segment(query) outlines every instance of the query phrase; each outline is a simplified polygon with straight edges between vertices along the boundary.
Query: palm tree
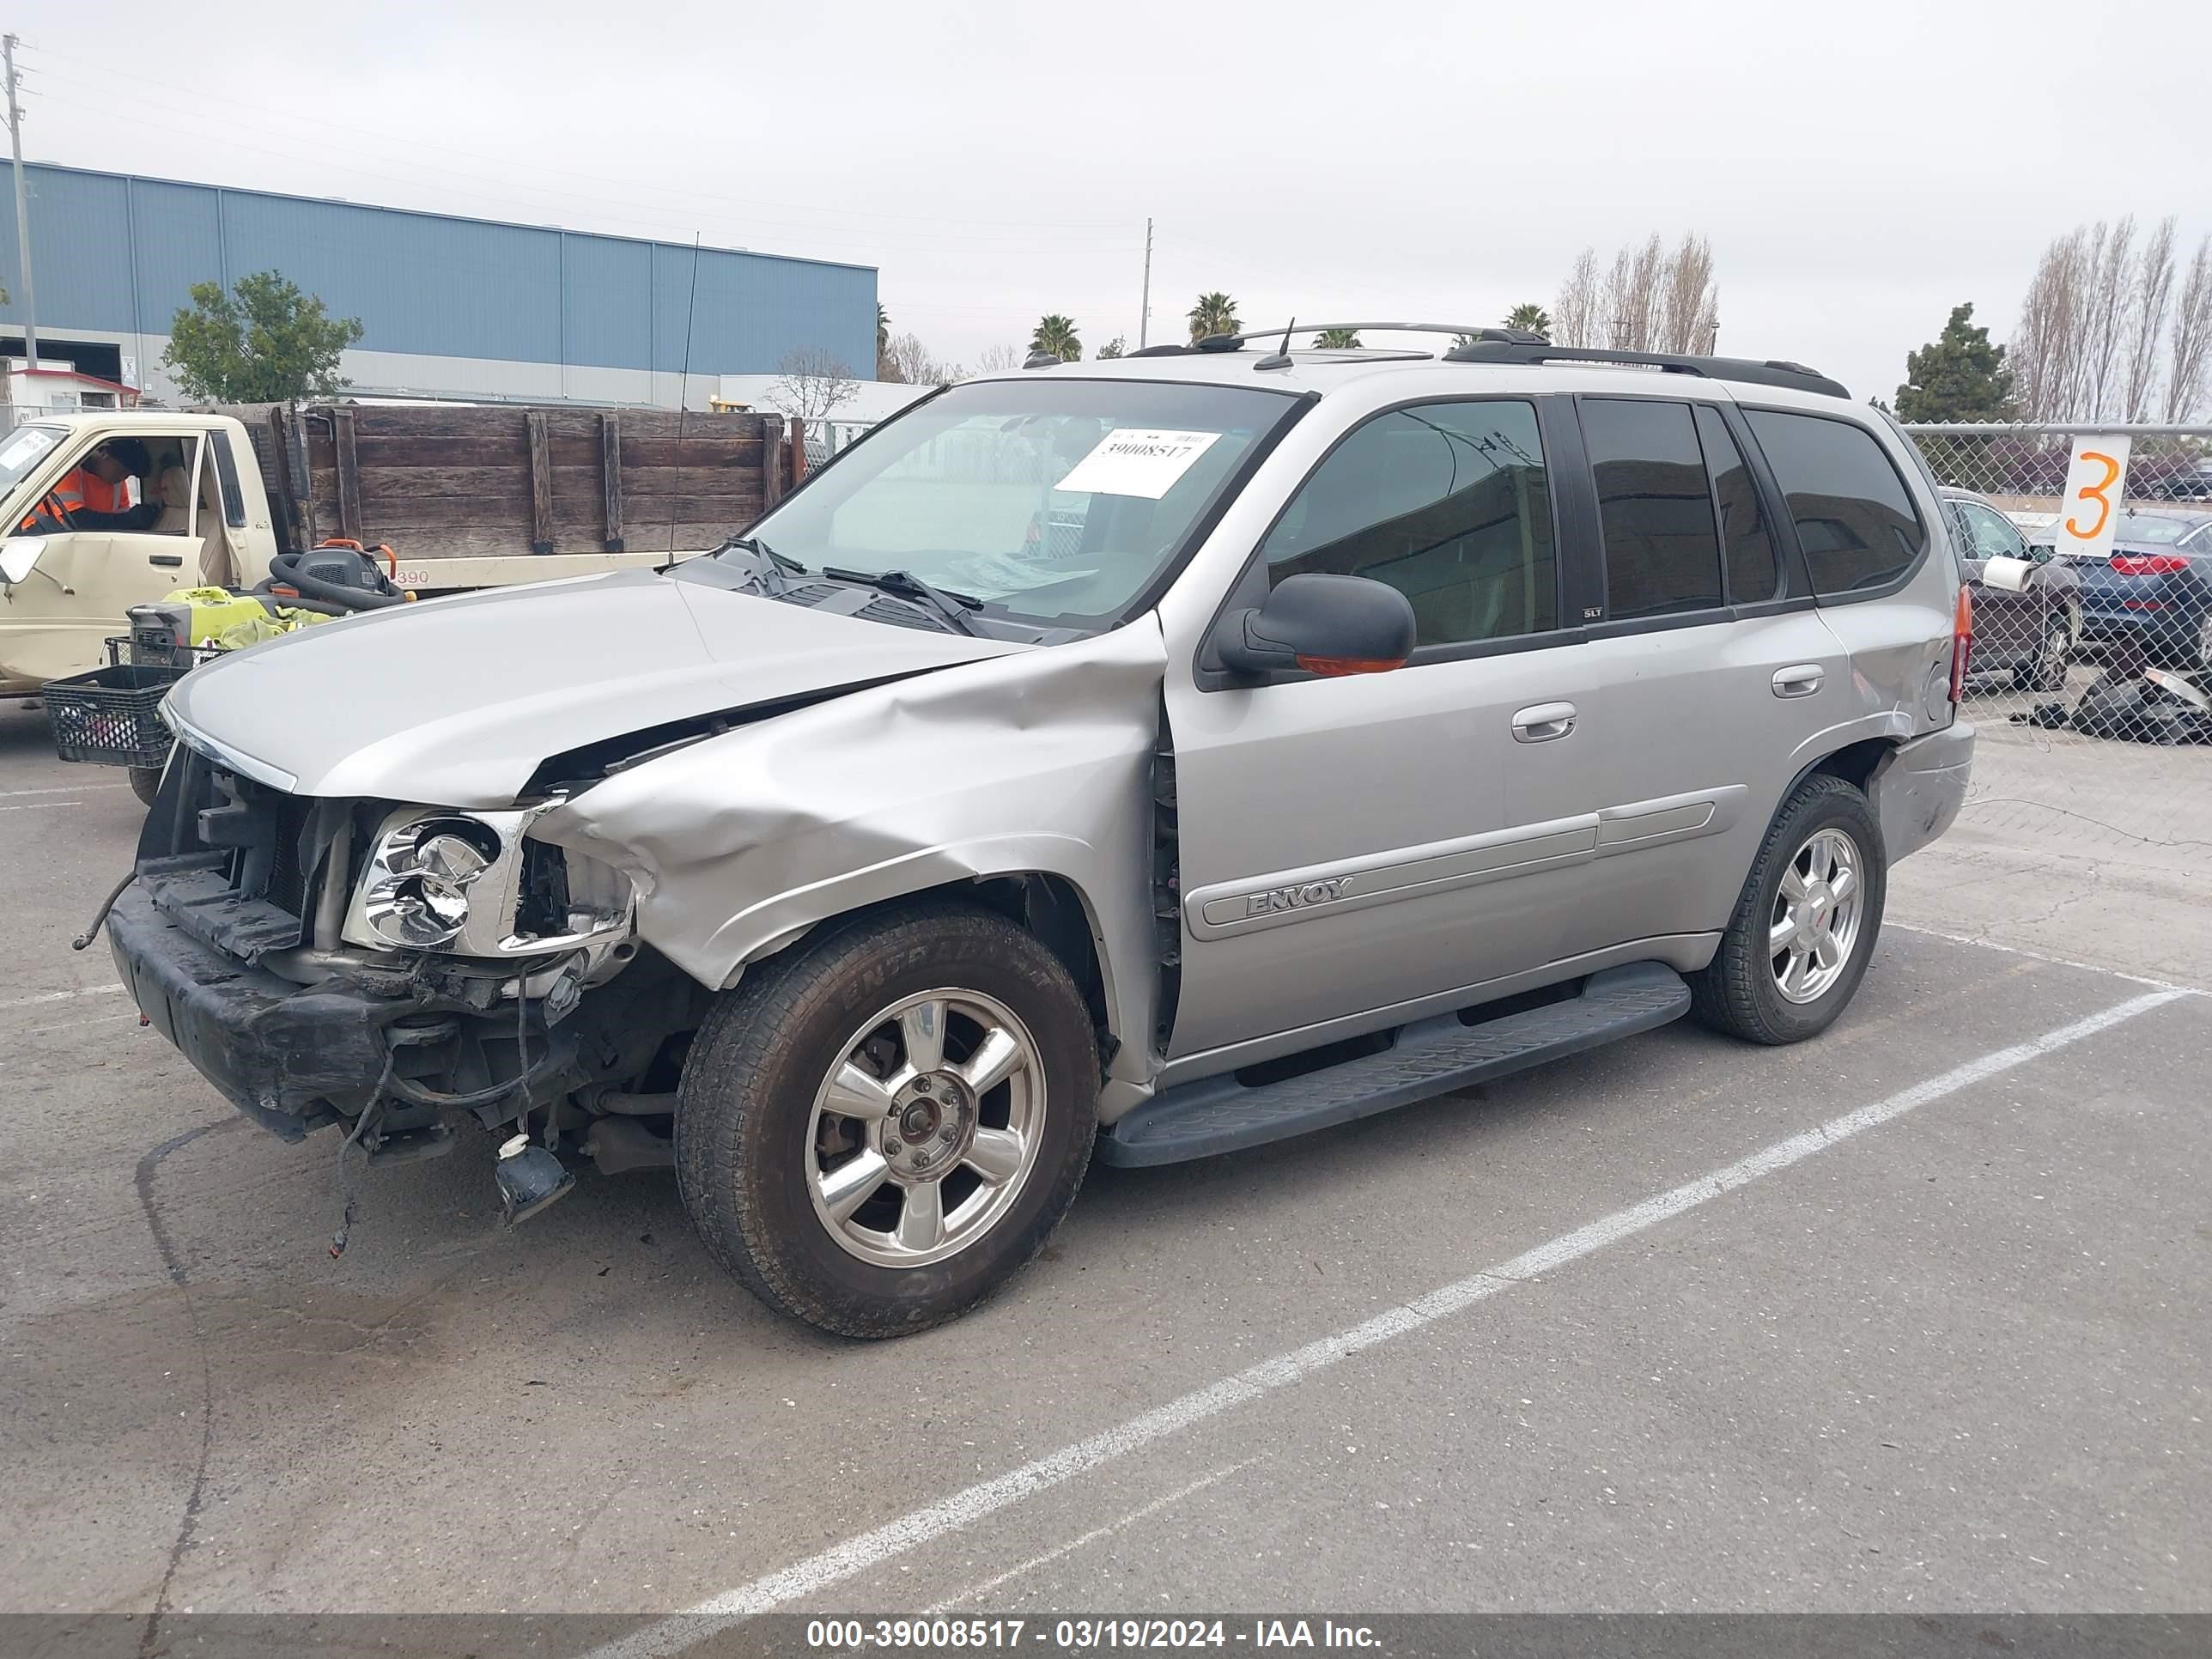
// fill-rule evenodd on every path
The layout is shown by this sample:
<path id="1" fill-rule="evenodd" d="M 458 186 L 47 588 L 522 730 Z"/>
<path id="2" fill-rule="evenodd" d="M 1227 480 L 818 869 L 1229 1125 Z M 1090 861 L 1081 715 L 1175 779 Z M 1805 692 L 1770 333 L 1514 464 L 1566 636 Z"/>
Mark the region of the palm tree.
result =
<path id="1" fill-rule="evenodd" d="M 1209 336 L 1234 334 L 1239 326 L 1235 301 L 1226 293 L 1215 291 L 1200 295 L 1188 317 L 1191 341 L 1195 342 Z"/>
<path id="2" fill-rule="evenodd" d="M 880 301 L 878 305 L 877 333 L 877 348 L 878 359 L 887 355 L 890 339 L 891 324 L 886 309 Z"/>
<path id="3" fill-rule="evenodd" d="M 1049 313 L 1041 318 L 1030 343 L 1030 351 L 1046 353 L 1063 362 L 1079 361 L 1082 356 L 1082 346 L 1073 320 L 1063 315 Z"/>
<path id="4" fill-rule="evenodd" d="M 1342 328 L 1332 328 L 1317 331 L 1314 343 L 1316 349 L 1358 349 L 1361 348 L 1361 342 L 1355 330 Z"/>
<path id="5" fill-rule="evenodd" d="M 1504 320 L 1506 327 L 1530 331 L 1548 339 L 1552 326 L 1552 319 L 1540 303 L 1525 302 L 1511 307 Z"/>

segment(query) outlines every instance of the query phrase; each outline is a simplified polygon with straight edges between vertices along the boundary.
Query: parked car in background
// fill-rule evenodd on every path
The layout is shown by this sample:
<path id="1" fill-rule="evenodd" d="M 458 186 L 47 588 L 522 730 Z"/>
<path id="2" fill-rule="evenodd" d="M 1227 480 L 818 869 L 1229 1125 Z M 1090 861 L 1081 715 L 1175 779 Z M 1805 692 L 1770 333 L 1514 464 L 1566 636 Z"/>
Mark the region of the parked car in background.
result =
<path id="1" fill-rule="evenodd" d="M 2056 562 L 2073 568 L 2080 580 L 2081 640 L 2137 646 L 2153 664 L 2191 668 L 2212 665 L 2212 511 L 2130 507 L 2120 517 L 2112 555 L 2106 560 L 2060 555 Z"/>
<path id="2" fill-rule="evenodd" d="M 2048 692 L 2063 689 L 2069 665 L 2081 635 L 2081 577 L 2047 545 L 2029 544 L 2011 520 L 1984 497 L 1965 489 L 1944 487 L 1942 501 L 1972 598 L 1974 629 L 1971 674 L 2004 673 L 2023 689 Z M 2000 557 L 2028 561 L 2034 566 L 2024 591 L 1990 586 L 1984 579 L 1987 561 Z"/>

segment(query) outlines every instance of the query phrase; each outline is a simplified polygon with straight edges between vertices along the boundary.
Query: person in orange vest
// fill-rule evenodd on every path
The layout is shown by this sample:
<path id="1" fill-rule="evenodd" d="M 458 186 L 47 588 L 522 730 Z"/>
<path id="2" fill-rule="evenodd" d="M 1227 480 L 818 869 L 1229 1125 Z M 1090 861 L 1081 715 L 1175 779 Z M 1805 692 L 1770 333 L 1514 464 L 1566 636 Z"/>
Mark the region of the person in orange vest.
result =
<path id="1" fill-rule="evenodd" d="M 144 478 L 152 468 L 146 446 L 136 438 L 124 437 L 105 441 L 89 453 L 80 465 L 68 473 L 20 527 L 24 533 L 44 534 L 75 528 L 134 528 L 139 511 L 131 501 L 130 480 Z"/>

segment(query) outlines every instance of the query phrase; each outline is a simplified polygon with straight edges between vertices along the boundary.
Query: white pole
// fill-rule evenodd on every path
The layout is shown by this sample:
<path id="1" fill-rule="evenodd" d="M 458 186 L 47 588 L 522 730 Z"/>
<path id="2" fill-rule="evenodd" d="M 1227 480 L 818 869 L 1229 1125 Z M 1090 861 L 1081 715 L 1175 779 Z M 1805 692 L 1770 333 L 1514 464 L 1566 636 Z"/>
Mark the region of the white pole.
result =
<path id="1" fill-rule="evenodd" d="M 10 33 L 0 38 L 0 56 L 4 58 L 8 119 L 14 166 L 15 205 L 19 244 L 19 265 L 24 309 L 27 368 L 35 370 L 40 364 L 28 222 L 27 186 L 20 136 L 21 113 L 17 100 L 18 81 L 15 61 L 17 37 Z"/>

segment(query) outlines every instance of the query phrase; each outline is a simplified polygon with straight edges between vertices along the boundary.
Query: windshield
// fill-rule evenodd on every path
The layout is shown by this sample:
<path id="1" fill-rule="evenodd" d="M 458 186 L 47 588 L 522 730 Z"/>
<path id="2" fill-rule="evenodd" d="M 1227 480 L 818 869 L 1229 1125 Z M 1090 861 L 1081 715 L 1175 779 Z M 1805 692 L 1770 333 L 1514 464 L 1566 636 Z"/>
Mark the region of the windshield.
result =
<path id="1" fill-rule="evenodd" d="M 1208 385 L 1055 379 L 958 386 L 896 419 L 753 526 L 750 535 L 817 571 L 827 566 L 873 575 L 898 569 L 1012 617 L 1075 627 L 1113 624 L 1170 564 L 1251 448 L 1297 405 L 1294 398 L 1278 392 Z"/>
<path id="2" fill-rule="evenodd" d="M 21 426 L 0 442 L 0 497 L 10 492 L 67 436 L 65 428 L 33 425 Z"/>

